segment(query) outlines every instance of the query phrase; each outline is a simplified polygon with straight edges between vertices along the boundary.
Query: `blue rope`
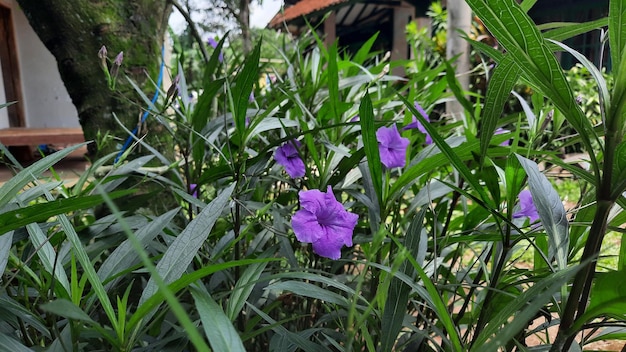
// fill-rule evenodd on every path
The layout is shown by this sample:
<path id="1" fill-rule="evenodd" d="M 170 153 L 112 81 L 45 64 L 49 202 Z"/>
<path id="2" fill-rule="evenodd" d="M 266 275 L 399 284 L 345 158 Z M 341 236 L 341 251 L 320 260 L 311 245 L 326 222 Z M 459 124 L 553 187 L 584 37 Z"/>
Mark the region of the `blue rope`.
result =
<path id="1" fill-rule="evenodd" d="M 158 76 L 155 94 L 154 95 L 151 101 L 152 104 L 146 109 L 142 116 L 140 125 L 144 123 L 148 116 L 152 106 L 155 104 L 158 97 L 163 78 L 164 70 L 164 63 L 165 47 L 162 45 L 161 62 L 159 76 Z M 133 129 L 131 136 L 130 134 L 113 162 L 116 163 L 120 160 L 119 159 L 130 145 L 138 132 L 139 125 Z"/>

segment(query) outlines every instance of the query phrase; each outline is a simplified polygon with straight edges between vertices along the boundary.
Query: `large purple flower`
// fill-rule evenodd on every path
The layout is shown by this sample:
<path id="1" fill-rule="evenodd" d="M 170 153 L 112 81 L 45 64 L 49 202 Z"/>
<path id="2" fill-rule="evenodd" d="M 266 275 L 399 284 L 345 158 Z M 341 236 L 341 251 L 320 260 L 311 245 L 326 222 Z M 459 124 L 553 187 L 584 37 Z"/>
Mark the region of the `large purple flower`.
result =
<path id="1" fill-rule="evenodd" d="M 424 126 L 419 122 L 415 116 L 413 116 L 413 121 L 404 127 L 403 130 L 412 129 L 417 129 L 422 133 L 426 135 L 425 142 L 428 145 L 432 144 L 433 142 L 432 138 L 426 130 Z M 429 117 L 425 111 L 420 105 L 419 103 L 415 102 L 414 106 L 418 111 L 423 116 L 426 121 L 430 122 L 430 121 Z"/>
<path id="2" fill-rule="evenodd" d="M 284 167 L 288 175 L 293 178 L 303 177 L 305 174 L 305 165 L 298 152 L 298 148 L 302 145 L 298 140 L 293 140 L 285 143 L 281 146 L 277 148 L 274 154 L 275 161 Z"/>
<path id="3" fill-rule="evenodd" d="M 532 196 L 529 190 L 522 190 L 518 196 L 520 203 L 520 209 L 512 215 L 514 218 L 529 217 L 531 225 L 534 222 L 539 219 L 539 215 L 535 206 L 532 199 Z"/>
<path id="4" fill-rule="evenodd" d="M 409 143 L 409 139 L 401 137 L 395 124 L 391 127 L 381 127 L 377 130 L 376 135 L 379 144 L 378 144 L 381 161 L 386 168 L 390 169 L 396 167 L 404 167 L 406 160 L 406 150 Z"/>
<path id="5" fill-rule="evenodd" d="M 341 257 L 341 248 L 345 245 L 349 247 L 352 246 L 352 238 L 353 232 L 358 220 L 358 216 L 345 210 L 342 204 L 336 200 L 330 185 L 325 193 L 318 190 L 300 191 L 299 194 L 300 202 L 302 209 L 298 210 L 292 218 L 292 227 L 298 240 L 305 243 L 312 243 L 313 251 L 321 256 L 336 260 Z"/>

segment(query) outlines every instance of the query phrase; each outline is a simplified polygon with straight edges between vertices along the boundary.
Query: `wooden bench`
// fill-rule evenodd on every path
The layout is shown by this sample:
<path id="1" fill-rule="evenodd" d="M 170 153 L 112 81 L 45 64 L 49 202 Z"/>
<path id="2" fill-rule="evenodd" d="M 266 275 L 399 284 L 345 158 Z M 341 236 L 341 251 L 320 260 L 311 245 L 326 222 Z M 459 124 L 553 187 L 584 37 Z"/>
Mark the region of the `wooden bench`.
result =
<path id="1" fill-rule="evenodd" d="M 0 143 L 6 146 L 35 146 L 43 144 L 54 144 L 61 145 L 74 144 L 84 142 L 84 136 L 81 128 L 40 128 L 18 127 L 0 129 Z"/>

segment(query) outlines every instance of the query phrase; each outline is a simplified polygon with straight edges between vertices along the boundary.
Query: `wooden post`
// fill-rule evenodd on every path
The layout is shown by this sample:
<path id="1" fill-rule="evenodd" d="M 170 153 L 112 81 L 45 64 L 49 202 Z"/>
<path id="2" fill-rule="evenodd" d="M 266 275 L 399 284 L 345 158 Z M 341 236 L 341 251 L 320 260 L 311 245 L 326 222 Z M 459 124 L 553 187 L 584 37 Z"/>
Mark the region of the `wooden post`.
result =
<path id="1" fill-rule="evenodd" d="M 393 38 L 391 56 L 391 60 L 405 60 L 409 58 L 408 43 L 406 37 L 406 27 L 413 18 L 414 16 L 414 7 L 413 7 L 402 2 L 400 6 L 393 7 Z M 405 72 L 403 66 L 394 67 L 392 74 L 399 76 L 404 76 Z"/>

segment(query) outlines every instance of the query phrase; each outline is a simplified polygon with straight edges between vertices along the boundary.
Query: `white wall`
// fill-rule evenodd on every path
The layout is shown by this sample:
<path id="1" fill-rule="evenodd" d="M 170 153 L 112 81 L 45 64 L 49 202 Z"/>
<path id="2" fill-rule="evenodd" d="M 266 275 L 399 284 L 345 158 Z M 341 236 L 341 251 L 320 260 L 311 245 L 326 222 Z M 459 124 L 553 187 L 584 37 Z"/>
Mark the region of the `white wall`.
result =
<path id="1" fill-rule="evenodd" d="M 30 26 L 26 18 L 14 0 L 0 0 L 0 2 L 11 7 L 16 38 L 21 79 L 25 118 L 27 127 L 80 127 L 77 112 L 60 77 L 55 58 L 46 48 Z M 97 53 L 94 53 L 94 64 L 97 64 Z"/>

